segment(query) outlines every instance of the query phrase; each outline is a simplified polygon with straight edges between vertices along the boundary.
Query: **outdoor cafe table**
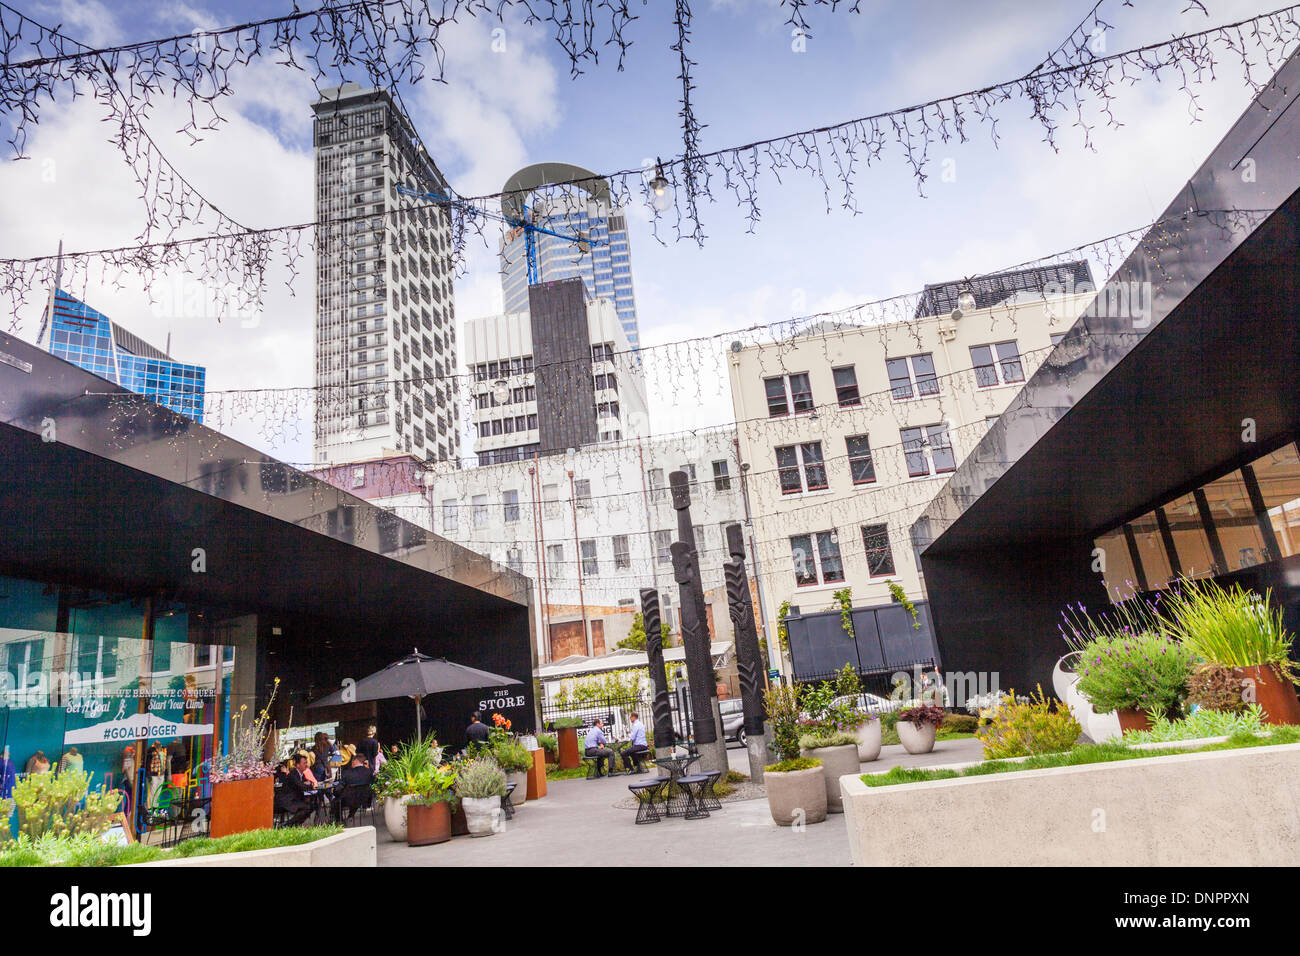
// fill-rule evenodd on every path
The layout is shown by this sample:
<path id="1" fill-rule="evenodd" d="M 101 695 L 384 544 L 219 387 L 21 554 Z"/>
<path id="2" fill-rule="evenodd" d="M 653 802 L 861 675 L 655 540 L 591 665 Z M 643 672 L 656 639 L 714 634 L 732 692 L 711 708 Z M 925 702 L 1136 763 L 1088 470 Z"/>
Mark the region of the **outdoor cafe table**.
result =
<path id="1" fill-rule="evenodd" d="M 655 758 L 654 763 L 668 771 L 670 779 L 669 787 L 681 777 L 686 775 L 686 771 L 690 764 L 699 760 L 701 755 L 695 754 L 688 754 L 678 757 Z"/>

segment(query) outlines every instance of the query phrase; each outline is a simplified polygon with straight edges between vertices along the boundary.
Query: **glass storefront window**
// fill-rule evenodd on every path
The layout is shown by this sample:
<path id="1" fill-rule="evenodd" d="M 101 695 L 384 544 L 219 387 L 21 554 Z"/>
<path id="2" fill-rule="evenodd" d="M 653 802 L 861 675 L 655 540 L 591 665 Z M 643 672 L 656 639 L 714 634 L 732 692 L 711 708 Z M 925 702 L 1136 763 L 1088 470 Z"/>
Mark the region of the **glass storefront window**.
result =
<path id="1" fill-rule="evenodd" d="M 1205 577 L 1214 573 L 1214 560 L 1208 537 L 1203 526 L 1194 495 L 1190 493 L 1165 505 L 1163 509 L 1170 528 L 1182 575 L 1189 578 Z"/>
<path id="2" fill-rule="evenodd" d="M 1280 551 L 1279 558 L 1300 554 L 1300 455 L 1295 444 L 1291 443 L 1255 461 L 1252 465 Z"/>
<path id="3" fill-rule="evenodd" d="M 1101 553 L 1100 557 L 1103 561 L 1103 579 L 1109 599 L 1114 603 L 1119 603 L 1132 597 L 1138 592 L 1139 588 L 1136 575 L 1122 527 L 1096 538 L 1094 545 Z"/>
<path id="4" fill-rule="evenodd" d="M 1227 564 L 1226 571 L 1234 571 L 1253 566 L 1265 560 L 1264 544 L 1244 481 L 1239 471 L 1234 471 L 1204 486 L 1204 490 Z"/>
<path id="5" fill-rule="evenodd" d="M 1130 523 L 1137 547 L 1139 558 L 1148 587 L 1153 589 L 1166 587 L 1172 578 L 1172 570 L 1167 556 L 1155 511 L 1151 511 Z"/>

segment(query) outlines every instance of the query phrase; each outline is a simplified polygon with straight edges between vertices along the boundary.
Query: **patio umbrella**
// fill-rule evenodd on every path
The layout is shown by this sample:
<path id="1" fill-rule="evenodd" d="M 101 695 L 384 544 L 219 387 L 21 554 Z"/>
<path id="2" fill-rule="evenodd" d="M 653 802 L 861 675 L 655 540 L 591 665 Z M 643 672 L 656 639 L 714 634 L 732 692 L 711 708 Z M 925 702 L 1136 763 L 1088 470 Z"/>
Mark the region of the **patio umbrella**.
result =
<path id="1" fill-rule="evenodd" d="M 415 648 L 411 654 L 356 682 L 354 686 L 333 693 L 307 705 L 309 709 L 362 701 L 390 699 L 406 696 L 415 699 L 418 736 L 422 737 L 420 702 L 424 696 L 453 691 L 522 684 L 519 680 L 422 654 Z"/>

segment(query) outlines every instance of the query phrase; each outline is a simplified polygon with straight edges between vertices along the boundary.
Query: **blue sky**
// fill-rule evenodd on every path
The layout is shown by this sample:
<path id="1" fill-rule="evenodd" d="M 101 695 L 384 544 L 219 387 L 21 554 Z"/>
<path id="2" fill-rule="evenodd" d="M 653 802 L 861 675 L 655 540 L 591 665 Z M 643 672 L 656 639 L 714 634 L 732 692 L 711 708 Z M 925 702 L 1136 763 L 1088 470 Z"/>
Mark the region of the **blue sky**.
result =
<path id="1" fill-rule="evenodd" d="M 987 128 L 973 125 L 970 144 L 935 146 L 933 158 L 952 161 L 955 180 L 941 183 L 937 166 L 922 198 L 897 150 L 857 176 L 858 217 L 826 208 L 820 185 L 795 172 L 780 186 L 767 176 L 761 186 L 762 223 L 751 236 L 730 197 L 702 209 L 708 242 L 660 245 L 633 213 L 632 258 L 643 344 L 656 345 L 917 289 L 924 284 L 1013 264 L 1140 225 L 1155 218 L 1251 99 L 1237 68 L 1225 66 L 1217 83 L 1203 88 L 1200 122 L 1189 123 L 1185 96 L 1171 83 L 1144 82 L 1122 93 L 1114 109 L 1123 127 L 1095 130 L 1097 152 L 1083 150 L 1078 132 L 1062 128 L 1059 154 L 1046 146 L 1023 101 L 1000 107 L 1001 149 L 992 149 Z M 694 101 L 706 150 L 838 121 L 1014 78 L 1029 71 L 1081 21 L 1092 2 L 862 2 L 863 13 L 810 9 L 812 35 L 798 53 L 776 0 L 697 0 L 691 55 L 696 60 Z M 680 153 L 679 94 L 670 2 L 634 3 L 626 70 L 618 73 L 612 47 L 576 81 L 546 28 L 507 21 L 504 54 L 491 51 L 490 23 L 469 23 L 448 32 L 447 85 L 428 83 L 403 92 L 416 125 L 456 190 L 470 195 L 497 191 L 509 172 L 534 161 L 568 161 L 600 171 L 638 167 L 645 157 Z M 228 124 L 193 147 L 175 132 L 182 116 L 172 104 L 161 103 L 149 127 L 173 162 L 214 200 L 250 226 L 311 219 L 310 85 L 301 74 L 264 62 L 236 77 Z M 50 106 L 30 145 L 36 164 L 0 164 L 0 255 L 47 255 L 61 237 L 70 249 L 128 241 L 138 228 L 140 206 L 105 139 L 98 107 L 86 101 Z M 291 298 L 277 282 L 264 315 L 248 325 L 151 307 L 137 284 L 95 286 L 92 304 L 158 344 L 171 332 L 176 356 L 208 363 L 210 389 L 311 385 L 312 290 L 307 269 Z M 276 5 L 248 3 L 92 3 L 34 3 L 25 8 L 88 43 L 118 42 L 265 17 Z M 659 432 L 729 419 L 730 400 L 720 365 L 694 355 L 685 369 L 651 361 L 652 422 Z M 1108 0 L 1100 14 L 1116 27 L 1103 40 L 1109 53 L 1268 10 L 1259 2 L 1208 2 L 1209 18 L 1178 0 L 1138 0 L 1133 8 Z M 457 288 L 457 318 L 462 321 L 500 309 L 495 257 L 478 248 Z M 228 430 L 289 460 L 306 461 L 309 433 L 239 421 Z M 43 158 L 58 163 L 59 177 L 52 190 L 35 179 Z"/>

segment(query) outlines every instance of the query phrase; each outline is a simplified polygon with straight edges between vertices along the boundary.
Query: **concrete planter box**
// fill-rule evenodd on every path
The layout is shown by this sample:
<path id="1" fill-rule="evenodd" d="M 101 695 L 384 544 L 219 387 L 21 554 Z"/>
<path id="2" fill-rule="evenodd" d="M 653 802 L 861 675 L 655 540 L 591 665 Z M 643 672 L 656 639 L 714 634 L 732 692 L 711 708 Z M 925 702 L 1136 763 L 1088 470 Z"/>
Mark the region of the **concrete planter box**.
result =
<path id="1" fill-rule="evenodd" d="M 301 845 L 136 864 L 141 867 L 376 867 L 376 832 L 373 827 L 365 826 L 351 829 L 332 837 Z"/>
<path id="2" fill-rule="evenodd" d="M 780 773 L 771 771 L 765 772 L 764 780 L 770 811 L 775 822 L 781 826 L 790 826 L 797 822 L 808 824 L 824 822 L 827 812 L 827 794 L 823 767 L 817 766 L 810 769 Z"/>
<path id="3" fill-rule="evenodd" d="M 1127 866 L 1292 866 L 1294 844 L 1300 834 L 1300 743 L 1244 749 L 1182 754 L 1050 769 L 1019 771 L 869 789 L 856 774 L 840 778 L 853 863 L 877 866 L 921 865 L 978 866 L 1045 865 Z M 929 834 L 925 841 L 915 839 L 918 831 Z"/>
<path id="4" fill-rule="evenodd" d="M 858 748 L 856 744 L 847 745 L 801 750 L 801 756 L 820 760 L 822 764 L 823 778 L 826 791 L 826 810 L 830 813 L 844 813 L 839 778 L 846 774 L 853 774 L 859 771 Z"/>

